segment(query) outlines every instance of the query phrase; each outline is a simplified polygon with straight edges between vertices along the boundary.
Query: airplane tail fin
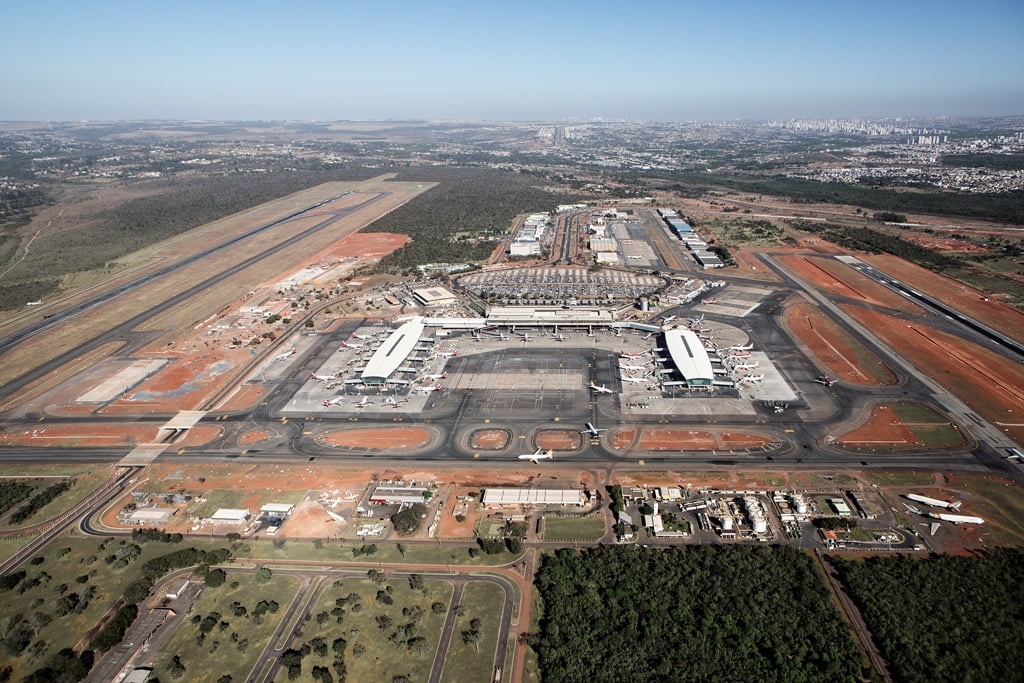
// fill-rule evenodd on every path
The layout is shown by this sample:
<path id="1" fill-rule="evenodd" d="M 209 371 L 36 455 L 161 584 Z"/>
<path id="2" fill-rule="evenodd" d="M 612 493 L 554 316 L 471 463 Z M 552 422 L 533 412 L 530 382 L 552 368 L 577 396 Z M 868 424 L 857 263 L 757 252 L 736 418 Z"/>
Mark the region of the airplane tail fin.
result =
<path id="1" fill-rule="evenodd" d="M 955 511 L 959 511 L 962 505 L 963 500 L 959 500 L 954 501 L 949 505 L 949 509 Z"/>

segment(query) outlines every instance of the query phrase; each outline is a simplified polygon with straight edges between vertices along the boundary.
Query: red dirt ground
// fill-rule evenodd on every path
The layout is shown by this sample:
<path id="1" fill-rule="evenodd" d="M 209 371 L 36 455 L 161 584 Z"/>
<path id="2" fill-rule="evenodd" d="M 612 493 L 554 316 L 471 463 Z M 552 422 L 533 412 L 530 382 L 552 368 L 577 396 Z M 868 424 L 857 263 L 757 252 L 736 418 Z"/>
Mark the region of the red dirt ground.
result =
<path id="1" fill-rule="evenodd" d="M 636 436 L 636 429 L 630 430 L 615 430 L 609 433 L 609 445 L 616 450 L 621 450 L 627 448 L 632 442 Z"/>
<path id="2" fill-rule="evenodd" d="M 897 279 L 948 304 L 987 325 L 1016 339 L 1020 340 L 1024 334 L 1024 313 L 980 292 L 947 277 L 904 261 L 894 256 L 886 255 L 858 255 L 862 260 Z"/>
<path id="3" fill-rule="evenodd" d="M 471 492 L 479 492 L 479 488 L 471 487 L 461 487 L 448 490 L 437 533 L 439 538 L 468 538 L 474 535 L 475 524 L 481 516 L 481 510 L 478 504 L 479 498 L 469 500 L 468 503 L 457 500 L 458 497 L 465 496 Z M 455 519 L 456 510 L 466 517 L 462 523 Z"/>
<path id="4" fill-rule="evenodd" d="M 881 361 L 842 329 L 818 307 L 802 301 L 786 309 L 785 322 L 790 329 L 810 350 L 825 372 L 836 379 L 862 386 L 877 386 L 894 384 L 897 378 Z"/>
<path id="5" fill-rule="evenodd" d="M 132 447 L 140 443 L 149 443 L 157 437 L 158 427 L 125 423 L 109 424 L 55 424 L 39 423 L 39 427 L 20 432 L 8 432 L 0 433 L 0 445 L 6 446 L 59 447 L 63 448 L 80 447 Z"/>
<path id="6" fill-rule="evenodd" d="M 892 407 L 888 405 L 881 405 L 873 408 L 867 422 L 863 425 L 850 431 L 836 439 L 837 443 L 848 445 L 888 448 L 897 448 L 913 445 L 920 445 L 911 429 L 904 424 L 897 415 Z"/>
<path id="7" fill-rule="evenodd" d="M 221 428 L 216 426 L 208 425 L 197 425 L 188 430 L 186 437 L 179 442 L 175 442 L 174 446 L 181 446 L 194 447 L 208 443 L 221 436 Z"/>
<path id="8" fill-rule="evenodd" d="M 218 410 L 232 411 L 249 409 L 255 406 L 257 402 L 264 392 L 264 386 L 256 384 L 247 384 L 241 386 L 226 400 L 217 406 Z"/>
<path id="9" fill-rule="evenodd" d="M 392 428 L 383 429 L 367 428 L 329 432 L 318 437 L 318 441 L 326 445 L 345 447 L 382 450 L 387 449 L 412 449 L 424 446 L 429 443 L 433 435 L 429 430 L 409 427 L 403 428 Z"/>
<path id="10" fill-rule="evenodd" d="M 1024 368 L 1002 356 L 963 339 L 917 323 L 913 324 L 878 312 L 854 306 L 845 306 L 845 310 L 922 369 L 975 410 L 1002 428 L 1017 440 L 1024 438 L 1024 428 L 1021 417 L 1024 413 Z"/>
<path id="11" fill-rule="evenodd" d="M 411 240 L 408 236 L 388 233 L 364 233 L 360 232 L 346 236 L 329 248 L 318 253 L 311 263 L 315 263 L 326 258 L 349 258 L 356 256 L 361 258 L 374 259 L 380 258 L 398 249 Z"/>
<path id="12" fill-rule="evenodd" d="M 505 448 L 509 443 L 511 436 L 507 430 L 501 429 L 481 429 L 473 432 L 470 438 L 470 447 L 474 449 L 485 450 L 500 450 Z"/>
<path id="13" fill-rule="evenodd" d="M 740 247 L 731 248 L 731 253 L 738 266 L 738 271 L 733 275 L 740 277 L 762 281 L 781 282 L 781 278 L 775 271 L 768 268 L 756 257 L 756 252 L 746 248 Z"/>
<path id="14" fill-rule="evenodd" d="M 582 444 L 582 436 L 575 430 L 547 429 L 538 431 L 535 441 L 536 447 L 544 450 L 567 451 L 577 450 Z"/>
<path id="15" fill-rule="evenodd" d="M 866 277 L 861 275 L 845 264 L 832 258 L 803 256 L 799 255 L 777 255 L 776 260 L 800 277 L 806 279 L 815 287 L 840 296 L 856 299 L 875 305 L 911 314 L 924 314 L 921 309 L 901 296 Z"/>
<path id="16" fill-rule="evenodd" d="M 238 439 L 238 443 L 243 446 L 252 445 L 271 438 L 271 435 L 260 429 L 254 429 L 245 433 Z"/>
<path id="17" fill-rule="evenodd" d="M 668 428 L 642 428 L 637 446 L 637 450 L 656 451 L 701 451 L 724 450 L 762 447 L 772 441 L 769 437 L 743 433 L 696 431 Z M 621 450 L 629 446 L 635 438 L 636 430 L 618 430 L 610 434 L 610 444 L 612 448 Z"/>

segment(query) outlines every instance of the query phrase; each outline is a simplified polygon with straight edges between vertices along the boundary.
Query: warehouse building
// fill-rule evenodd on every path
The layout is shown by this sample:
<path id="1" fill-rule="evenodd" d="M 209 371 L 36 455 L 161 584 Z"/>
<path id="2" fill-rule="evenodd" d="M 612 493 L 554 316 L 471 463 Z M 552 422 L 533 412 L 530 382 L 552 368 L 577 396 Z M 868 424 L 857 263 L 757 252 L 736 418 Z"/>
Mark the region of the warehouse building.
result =
<path id="1" fill-rule="evenodd" d="M 177 511 L 177 508 L 168 508 L 156 507 L 152 508 L 137 509 L 128 517 L 128 523 L 135 525 L 161 525 L 169 523 L 172 518 Z"/>
<path id="2" fill-rule="evenodd" d="M 547 505 L 574 506 L 583 507 L 586 501 L 583 490 L 561 489 L 531 489 L 509 488 L 490 488 L 484 489 L 482 501 L 485 506 L 490 507 L 523 506 L 543 506 Z"/>
<path id="3" fill-rule="evenodd" d="M 372 504 L 385 505 L 410 505 L 416 503 L 422 503 L 430 497 L 431 493 L 430 489 L 422 487 L 409 487 L 377 486 L 368 501 Z"/>

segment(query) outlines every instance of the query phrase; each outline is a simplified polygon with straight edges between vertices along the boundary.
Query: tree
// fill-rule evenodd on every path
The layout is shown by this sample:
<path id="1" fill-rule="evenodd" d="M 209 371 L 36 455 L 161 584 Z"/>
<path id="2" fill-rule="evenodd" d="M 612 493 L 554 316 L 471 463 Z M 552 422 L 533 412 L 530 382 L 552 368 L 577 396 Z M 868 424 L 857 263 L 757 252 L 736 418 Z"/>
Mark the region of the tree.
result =
<path id="1" fill-rule="evenodd" d="M 256 572 L 255 576 L 256 582 L 260 584 L 265 584 L 269 582 L 272 578 L 272 572 L 270 568 L 266 567 L 262 567 Z"/>
<path id="2" fill-rule="evenodd" d="M 391 520 L 397 533 L 404 536 L 414 534 L 420 527 L 422 519 L 426 511 L 426 507 L 420 503 L 414 503 L 391 517 Z"/>
<path id="3" fill-rule="evenodd" d="M 465 630 L 460 633 L 464 644 L 473 646 L 479 652 L 479 645 L 482 639 L 482 635 L 479 630 L 471 628 L 472 629 Z"/>
<path id="4" fill-rule="evenodd" d="M 209 587 L 215 588 L 225 584 L 227 575 L 222 569 L 216 568 L 207 572 L 204 578 L 205 584 Z"/>
<path id="5" fill-rule="evenodd" d="M 417 574 L 410 574 L 408 578 L 409 585 L 410 589 L 419 591 L 420 590 L 424 590 L 425 583 L 421 575 Z"/>

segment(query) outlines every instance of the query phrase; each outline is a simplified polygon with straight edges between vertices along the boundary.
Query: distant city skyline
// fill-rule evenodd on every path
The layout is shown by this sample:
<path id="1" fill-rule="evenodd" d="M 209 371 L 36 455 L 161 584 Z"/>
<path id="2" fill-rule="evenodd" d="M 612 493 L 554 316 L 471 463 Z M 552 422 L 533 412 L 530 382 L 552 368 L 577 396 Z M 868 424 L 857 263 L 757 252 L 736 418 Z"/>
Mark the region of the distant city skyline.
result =
<path id="1" fill-rule="evenodd" d="M 540 3 L 534 0 L 496 5 L 459 0 L 431 3 L 398 1 L 379 6 L 330 2 L 164 3 L 14 3 L 5 8 L 5 36 L 0 53 L 6 67 L 0 74 L 0 120 L 89 120 L 158 119 L 251 120 L 440 120 L 551 121 L 594 118 L 659 121 L 917 116 L 975 116 L 1024 114 L 1024 3 L 1011 1 L 953 2 L 672 2 L 649 0 L 625 4 L 604 1 Z"/>

